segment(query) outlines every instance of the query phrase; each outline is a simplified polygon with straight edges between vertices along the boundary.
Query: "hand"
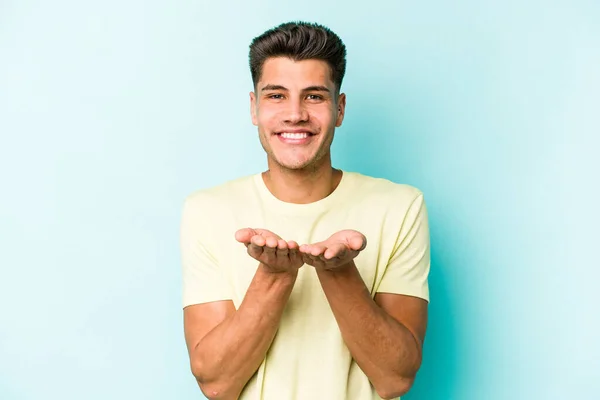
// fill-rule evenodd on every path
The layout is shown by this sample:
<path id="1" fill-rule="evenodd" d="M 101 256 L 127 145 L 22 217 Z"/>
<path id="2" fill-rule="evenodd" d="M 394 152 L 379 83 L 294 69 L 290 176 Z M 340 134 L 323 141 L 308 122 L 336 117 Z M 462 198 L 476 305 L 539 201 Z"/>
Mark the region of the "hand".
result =
<path id="1" fill-rule="evenodd" d="M 299 250 L 303 257 L 305 263 L 321 269 L 330 270 L 338 269 L 346 265 L 351 261 L 366 247 L 367 241 L 365 236 L 360 232 L 353 230 L 343 230 L 334 234 L 326 240 L 318 243 L 301 245 Z"/>
<path id="2" fill-rule="evenodd" d="M 236 240 L 246 246 L 249 255 L 267 267 L 267 271 L 275 273 L 288 272 L 296 272 L 304 263 L 302 255 L 299 252 L 299 246 L 297 242 L 293 241 L 286 241 L 277 235 L 265 229 L 258 229 L 246 228 L 237 231 L 235 235 Z"/>

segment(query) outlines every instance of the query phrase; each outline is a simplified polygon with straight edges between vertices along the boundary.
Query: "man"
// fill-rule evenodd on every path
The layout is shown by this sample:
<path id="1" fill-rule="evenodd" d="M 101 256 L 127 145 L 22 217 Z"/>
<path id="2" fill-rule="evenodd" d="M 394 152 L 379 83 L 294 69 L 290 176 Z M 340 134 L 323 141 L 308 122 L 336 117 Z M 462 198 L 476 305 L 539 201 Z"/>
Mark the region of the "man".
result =
<path id="1" fill-rule="evenodd" d="M 191 194 L 185 201 L 181 230 L 185 335 L 193 374 L 208 399 L 394 399 L 408 391 L 419 368 L 427 320 L 429 257 L 429 232 L 423 193 L 413 187 L 332 168 L 330 150 L 335 128 L 342 125 L 347 97 L 339 92 L 345 70 L 345 46 L 336 34 L 318 24 L 286 23 L 255 38 L 250 47 L 250 66 L 255 90 L 250 95 L 251 116 L 268 159 L 268 170 Z"/>

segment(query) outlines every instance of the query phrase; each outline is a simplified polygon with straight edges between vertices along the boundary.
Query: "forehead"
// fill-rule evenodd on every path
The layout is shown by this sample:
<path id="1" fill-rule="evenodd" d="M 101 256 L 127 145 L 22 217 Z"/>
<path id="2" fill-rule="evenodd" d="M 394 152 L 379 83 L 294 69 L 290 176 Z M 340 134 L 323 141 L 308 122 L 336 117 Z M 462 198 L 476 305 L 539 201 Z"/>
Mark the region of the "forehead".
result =
<path id="1" fill-rule="evenodd" d="M 308 60 L 296 61 L 286 57 L 268 58 L 263 65 L 260 81 L 260 84 L 275 84 L 282 85 L 287 87 L 302 86 L 321 85 L 333 88 L 334 84 L 331 78 L 331 70 L 326 61 L 312 59 Z"/>

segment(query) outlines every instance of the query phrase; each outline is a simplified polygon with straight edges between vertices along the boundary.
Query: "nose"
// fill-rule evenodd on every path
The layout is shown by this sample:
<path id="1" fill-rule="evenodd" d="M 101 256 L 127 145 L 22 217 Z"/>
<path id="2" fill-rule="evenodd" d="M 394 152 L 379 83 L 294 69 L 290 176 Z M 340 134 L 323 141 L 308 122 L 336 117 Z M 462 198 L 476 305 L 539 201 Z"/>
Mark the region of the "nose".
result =
<path id="1" fill-rule="evenodd" d="M 287 108 L 285 112 L 285 122 L 291 124 L 295 124 L 308 121 L 309 116 L 307 111 L 301 102 L 302 101 L 290 101 Z"/>

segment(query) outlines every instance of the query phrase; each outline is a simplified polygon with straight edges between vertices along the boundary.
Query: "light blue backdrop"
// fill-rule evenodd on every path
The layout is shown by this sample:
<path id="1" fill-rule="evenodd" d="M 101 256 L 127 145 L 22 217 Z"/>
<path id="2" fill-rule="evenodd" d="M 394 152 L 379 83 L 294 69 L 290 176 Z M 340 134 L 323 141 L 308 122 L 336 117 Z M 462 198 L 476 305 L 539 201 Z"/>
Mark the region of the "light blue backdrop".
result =
<path id="1" fill-rule="evenodd" d="M 598 209 L 600 109 L 600 4 L 596 1 L 481 2 L 333 1 L 175 2 L 106 0 L 102 2 L 3 0 L 0 9 L 0 400 L 192 399 L 201 397 L 189 372 L 182 330 L 178 228 L 183 198 L 192 191 L 265 168 L 265 158 L 249 117 L 248 92 L 252 89 L 246 54 L 250 40 L 267 28 L 288 20 L 301 19 L 324 23 L 342 36 L 348 48 L 348 67 L 343 89 L 348 95 L 347 117 L 334 142 L 334 164 L 343 168 L 415 185 L 425 192 L 430 212 L 433 253 L 430 320 L 423 367 L 407 400 L 600 399 Z"/>

